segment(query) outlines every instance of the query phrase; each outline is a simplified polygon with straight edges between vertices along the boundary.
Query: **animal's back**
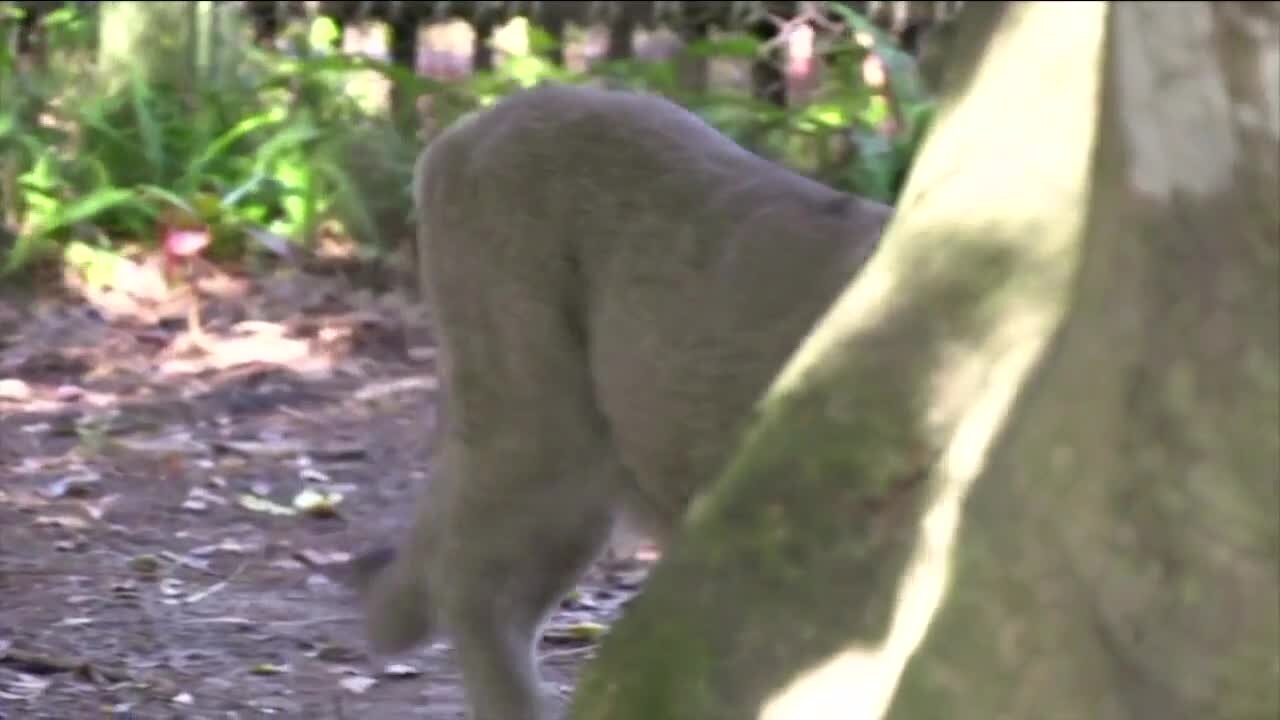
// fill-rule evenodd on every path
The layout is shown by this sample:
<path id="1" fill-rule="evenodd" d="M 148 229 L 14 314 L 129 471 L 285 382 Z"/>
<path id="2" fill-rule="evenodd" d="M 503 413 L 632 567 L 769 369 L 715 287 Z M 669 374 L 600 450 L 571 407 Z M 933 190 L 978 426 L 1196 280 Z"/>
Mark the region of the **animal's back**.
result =
<path id="1" fill-rule="evenodd" d="M 674 527 L 695 491 L 714 480 L 755 399 L 811 325 L 871 252 L 889 209 L 839 193 L 749 154 L 691 114 L 658 98 L 578 88 L 551 87 L 521 93 L 451 128 L 432 143 L 416 170 L 422 276 L 439 343 L 444 405 L 433 474 L 399 550 L 372 556 L 361 576 L 372 645 L 385 651 L 408 650 L 439 625 L 448 629 L 460 659 L 472 716 L 478 720 L 546 720 L 533 651 L 540 625 L 597 554 L 620 512 L 647 523 L 660 539 Z"/>
<path id="2" fill-rule="evenodd" d="M 574 87 L 548 86 L 516 94 L 437 138 L 422 173 L 428 286 L 449 287 L 459 273 L 470 276 L 472 293 L 500 293 L 507 284 L 545 283 L 555 287 L 554 298 L 580 329 L 586 352 L 583 373 L 592 373 L 597 402 L 610 426 L 610 435 L 657 519 L 676 513 L 698 487 L 713 478 L 759 394 L 814 321 L 870 253 L 889 214 L 888 208 L 833 190 L 749 153 L 689 112 L 664 99 L 639 94 Z M 435 302 L 467 303 L 465 299 L 436 294 Z"/>

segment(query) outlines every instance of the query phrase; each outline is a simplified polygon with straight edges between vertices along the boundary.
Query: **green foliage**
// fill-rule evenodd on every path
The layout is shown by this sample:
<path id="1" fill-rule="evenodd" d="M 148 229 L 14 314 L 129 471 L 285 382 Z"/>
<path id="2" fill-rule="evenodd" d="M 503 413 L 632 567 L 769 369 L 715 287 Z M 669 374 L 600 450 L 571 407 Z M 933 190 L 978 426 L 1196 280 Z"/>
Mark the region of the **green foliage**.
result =
<path id="1" fill-rule="evenodd" d="M 213 238 L 209 253 L 216 258 L 235 258 L 262 247 L 255 239 L 311 240 L 322 221 L 333 219 L 373 241 L 382 240 L 361 196 L 364 184 L 346 173 L 346 156 L 368 151 L 373 143 L 390 143 L 403 153 L 404 145 L 387 124 L 358 106 L 342 89 L 347 76 L 371 63 L 312 52 L 289 58 L 243 46 L 236 72 L 211 73 L 204 81 L 184 88 L 169 80 L 148 78 L 136 70 L 123 82 L 101 83 L 88 68 L 68 69 L 92 55 L 84 40 L 50 48 L 50 54 L 68 52 L 54 68 L 20 68 L 12 33 L 0 50 L 0 197 L 5 223 L 16 238 L 10 248 L 0 247 L 0 272 L 9 275 L 64 248 L 78 248 L 75 258 L 87 257 L 85 248 L 123 241 L 157 242 L 168 221 L 207 226 Z M 412 152 L 377 168 L 399 190 L 389 195 L 407 207 Z M 333 38 L 317 31 L 319 42 L 331 43 Z"/>
<path id="2" fill-rule="evenodd" d="M 714 95 L 689 103 L 720 129 L 766 154 L 806 170 L 834 186 L 887 202 L 895 201 L 934 107 L 918 82 L 914 59 L 897 49 L 887 37 L 877 34 L 869 48 L 850 40 L 833 43 L 828 50 L 831 70 L 826 81 L 806 103 L 783 108 L 741 98 L 734 104 Z M 885 72 L 885 87 L 872 87 L 863 81 L 863 65 L 873 53 Z"/>
<path id="3" fill-rule="evenodd" d="M 238 259 L 314 239 L 323 226 L 355 239 L 364 255 L 378 255 L 410 235 L 411 167 L 423 141 L 365 92 L 372 76 L 390 82 L 399 97 L 429 97 L 433 124 L 441 127 L 516 90 L 549 80 L 570 83 L 606 81 L 673 97 L 745 145 L 845 189 L 893 202 L 932 114 L 932 102 L 922 88 L 914 62 L 860 15 L 834 4 L 847 27 L 865 36 L 860 44 L 851 32 L 824 47 L 835 69 L 806 104 L 782 109 L 753 98 L 746 89 L 691 92 L 681 85 L 675 63 L 637 60 L 603 62 L 584 73 L 571 72 L 549 60 L 556 41 L 536 26 L 529 26 L 529 54 L 505 57 L 493 71 L 446 83 L 419 77 L 411 70 L 368 58 L 342 56 L 336 25 L 323 18 L 287 31 L 289 51 L 255 48 L 235 21 L 190 12 L 191 71 L 174 71 L 172 59 L 110 65 L 112 76 L 103 78 L 96 16 L 68 7 L 43 16 L 46 62 L 20 58 L 16 50 L 19 9 L 0 2 L 0 273 L 9 276 L 41 258 L 58 257 L 73 265 L 111 266 L 103 258 L 121 244 L 155 245 L 173 224 L 207 228 L 213 258 Z M 763 50 L 749 35 L 728 34 L 690 44 L 687 55 L 712 60 L 749 61 Z M 887 82 L 872 88 L 863 79 L 863 65 L 870 53 L 880 60 Z M 216 12 L 234 14 L 229 3 Z"/>
<path id="4" fill-rule="evenodd" d="M 923 87 L 915 59 L 897 47 L 892 38 L 850 8 L 835 3 L 828 6 L 840 15 L 848 31 L 832 39 L 823 51 L 834 68 L 815 96 L 805 103 L 784 108 L 753 98 L 747 91 L 714 90 L 695 94 L 681 87 L 674 63 L 616 61 L 601 64 L 579 81 L 602 77 L 616 83 L 672 97 L 695 111 L 714 126 L 752 149 L 804 170 L 837 187 L 887 202 L 894 202 L 905 180 L 907 171 L 932 118 L 934 103 Z M 692 42 L 684 51 L 693 58 L 750 61 L 764 52 L 759 39 L 739 32 Z M 884 87 L 870 87 L 863 79 L 863 63 L 873 55 L 884 69 Z M 861 43 L 855 41 L 855 33 L 865 36 Z"/>

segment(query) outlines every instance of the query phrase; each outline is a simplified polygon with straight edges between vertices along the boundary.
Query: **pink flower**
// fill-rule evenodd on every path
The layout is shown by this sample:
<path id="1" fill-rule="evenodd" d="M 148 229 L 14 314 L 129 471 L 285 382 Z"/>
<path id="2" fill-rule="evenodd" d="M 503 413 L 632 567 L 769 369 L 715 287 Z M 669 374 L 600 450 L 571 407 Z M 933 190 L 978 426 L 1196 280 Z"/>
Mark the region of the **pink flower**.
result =
<path id="1" fill-rule="evenodd" d="M 210 238 L 208 230 L 204 228 L 198 229 L 169 228 L 164 235 L 164 246 L 167 255 L 179 257 L 188 257 L 196 255 L 209 244 Z"/>

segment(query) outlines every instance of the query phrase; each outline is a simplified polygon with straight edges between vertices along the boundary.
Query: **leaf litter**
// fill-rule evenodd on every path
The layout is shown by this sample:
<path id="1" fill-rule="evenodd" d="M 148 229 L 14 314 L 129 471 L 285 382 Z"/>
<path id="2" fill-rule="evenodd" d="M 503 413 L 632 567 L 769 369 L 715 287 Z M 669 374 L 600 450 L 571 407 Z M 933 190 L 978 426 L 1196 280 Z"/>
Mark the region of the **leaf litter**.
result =
<path id="1" fill-rule="evenodd" d="M 394 537 L 408 520 L 403 509 L 425 471 L 436 392 L 434 347 L 415 307 L 396 294 L 354 288 L 340 277 L 286 271 L 258 279 L 228 277 L 201 298 L 199 343 L 185 331 L 186 308 L 175 298 L 45 299 L 0 304 L 8 314 L 0 329 L 0 600 L 0 717 L 56 718 L 101 716 L 104 710 L 132 718 L 298 716 L 403 717 L 454 718 L 463 703 L 457 667 L 447 642 L 438 642 L 392 664 L 381 664 L 365 652 L 357 602 L 333 575 L 359 551 Z M 541 655 L 549 682 L 566 689 L 642 580 L 648 564 L 614 560 L 597 567 L 549 623 Z"/>

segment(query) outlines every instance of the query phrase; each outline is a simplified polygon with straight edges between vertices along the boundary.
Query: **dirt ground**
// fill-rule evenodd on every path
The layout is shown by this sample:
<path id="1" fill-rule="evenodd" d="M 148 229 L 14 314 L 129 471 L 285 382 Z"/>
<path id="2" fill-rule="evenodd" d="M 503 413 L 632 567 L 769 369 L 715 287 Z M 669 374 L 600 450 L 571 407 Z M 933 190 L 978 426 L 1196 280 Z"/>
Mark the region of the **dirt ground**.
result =
<path id="1" fill-rule="evenodd" d="M 460 679 L 446 641 L 394 660 L 367 656 L 352 595 L 321 570 L 391 536 L 405 523 L 414 488 L 430 471 L 427 453 L 434 398 L 433 351 L 421 314 L 396 293 L 359 289 L 343 274 L 291 270 L 254 278 L 219 275 L 202 284 L 198 333 L 189 325 L 190 296 L 167 289 L 61 292 L 56 298 L 0 294 L 0 720 L 106 718 L 462 718 Z M 555 616 L 540 647 L 545 677 L 566 694 L 602 632 L 642 581 L 645 562 L 599 564 Z"/>

